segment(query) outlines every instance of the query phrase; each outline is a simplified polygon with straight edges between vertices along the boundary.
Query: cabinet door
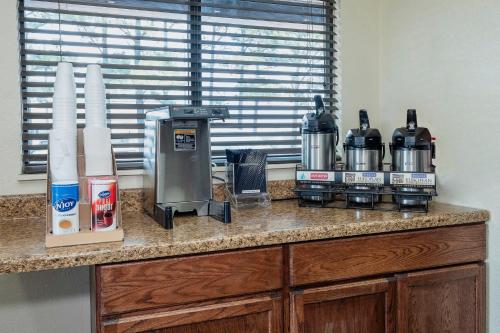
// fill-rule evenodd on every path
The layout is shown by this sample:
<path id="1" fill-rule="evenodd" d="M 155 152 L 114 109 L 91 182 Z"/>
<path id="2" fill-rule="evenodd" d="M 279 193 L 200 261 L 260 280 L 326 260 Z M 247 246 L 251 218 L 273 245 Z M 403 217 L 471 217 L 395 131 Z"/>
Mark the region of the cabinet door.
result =
<path id="1" fill-rule="evenodd" d="M 293 292 L 291 298 L 291 333 L 394 333 L 394 304 L 393 299 L 395 284 L 389 279 L 377 279 L 373 280 L 315 288 L 311 288 L 300 291 Z"/>
<path id="2" fill-rule="evenodd" d="M 430 333 L 456 332 L 465 333 L 484 333 L 485 314 L 484 310 L 485 302 L 485 278 L 484 267 L 481 263 L 456 267 L 439 269 L 398 276 L 397 287 L 398 313 L 397 324 L 399 333 L 421 332 Z"/>
<path id="3" fill-rule="evenodd" d="M 102 321 L 101 333 L 136 333 L 140 332 L 157 333 L 273 333 L 281 333 L 282 311 L 282 303 L 279 295 L 260 296 L 248 297 L 235 300 L 179 307 L 172 309 L 161 310 L 118 317 Z"/>

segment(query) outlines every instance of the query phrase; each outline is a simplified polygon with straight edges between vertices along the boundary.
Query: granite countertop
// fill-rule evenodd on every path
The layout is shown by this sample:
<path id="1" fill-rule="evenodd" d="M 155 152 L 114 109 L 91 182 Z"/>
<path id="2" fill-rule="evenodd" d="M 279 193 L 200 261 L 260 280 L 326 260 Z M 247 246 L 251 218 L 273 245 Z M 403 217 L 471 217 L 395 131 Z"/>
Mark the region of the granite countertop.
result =
<path id="1" fill-rule="evenodd" d="M 356 210 L 309 208 L 299 208 L 296 200 L 273 202 L 270 208 L 233 211 L 233 223 L 226 225 L 207 217 L 184 216 L 175 219 L 175 228 L 169 231 L 163 229 L 150 218 L 142 214 L 124 214 L 123 221 L 125 236 L 124 242 L 46 249 L 44 245 L 44 219 L 38 218 L 4 219 L 0 220 L 0 273 L 23 272 L 128 261 L 260 246 L 332 238 L 410 230 L 481 222 L 489 219 L 488 211 L 437 203 L 431 203 L 429 214 Z"/>

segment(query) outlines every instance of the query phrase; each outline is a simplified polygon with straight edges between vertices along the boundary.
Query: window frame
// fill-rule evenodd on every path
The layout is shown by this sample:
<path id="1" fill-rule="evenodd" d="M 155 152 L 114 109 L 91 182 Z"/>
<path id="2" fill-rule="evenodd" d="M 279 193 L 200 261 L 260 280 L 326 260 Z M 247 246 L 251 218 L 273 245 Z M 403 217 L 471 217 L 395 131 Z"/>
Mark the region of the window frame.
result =
<path id="1" fill-rule="evenodd" d="M 191 88 L 189 92 L 192 105 L 204 105 L 203 90 L 203 51 L 200 43 L 203 33 L 203 24 L 202 19 L 204 15 L 202 11 L 203 7 L 203 0 L 189 0 L 189 40 L 189 65 L 190 69 L 189 73 L 190 79 L 189 84 Z M 335 45 L 338 43 L 335 37 L 337 34 L 336 16 L 338 8 L 337 0 L 323 0 L 327 9 L 330 5 L 332 10 L 325 10 L 326 16 L 326 21 L 325 25 L 328 29 L 327 34 L 333 36 L 329 39 L 325 39 L 325 44 L 329 44 L 324 66 L 325 78 L 329 77 L 329 81 L 324 85 L 330 87 L 329 92 L 325 97 L 333 101 L 330 108 L 334 112 L 339 111 L 338 103 L 339 89 L 334 89 L 338 84 L 336 78 L 335 64 L 338 51 Z M 268 160 L 271 163 L 287 164 L 300 162 L 300 153 L 296 153 L 289 156 L 270 156 Z M 24 143 L 30 140 L 23 140 L 23 150 L 22 154 L 23 158 L 23 174 L 38 173 L 44 173 L 43 166 L 41 163 L 41 168 L 34 171 L 31 170 L 29 164 L 33 160 L 26 160 L 26 156 L 31 157 L 34 155 L 26 151 Z M 24 33 L 21 28 L 24 27 L 23 12 L 22 7 L 25 0 L 19 0 L 19 21 L 21 40 L 24 40 Z M 20 54 L 22 71 L 25 69 L 23 57 L 28 53 L 24 48 L 24 43 L 21 43 Z M 25 109 L 24 105 L 25 101 L 24 89 L 21 85 L 23 100 L 23 115 L 22 120 L 23 126 L 29 120 L 25 115 Z M 119 168 L 122 169 L 141 169 L 141 167 L 133 167 L 131 168 Z M 222 164 L 222 160 L 216 158 L 215 162 Z M 23 133 L 29 132 L 23 128 Z M 290 2 L 295 0 L 287 0 Z"/>

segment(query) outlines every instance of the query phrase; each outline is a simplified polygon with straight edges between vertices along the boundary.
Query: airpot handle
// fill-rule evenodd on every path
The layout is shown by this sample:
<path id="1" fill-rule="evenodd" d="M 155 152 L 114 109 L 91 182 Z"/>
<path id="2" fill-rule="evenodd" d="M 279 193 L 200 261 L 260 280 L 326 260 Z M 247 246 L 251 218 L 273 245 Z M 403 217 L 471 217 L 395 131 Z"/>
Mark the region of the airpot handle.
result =
<path id="1" fill-rule="evenodd" d="M 366 129 L 370 128 L 370 124 L 367 110 L 363 109 L 362 108 L 359 112 L 359 116 L 360 126 L 361 129 Z"/>
<path id="2" fill-rule="evenodd" d="M 417 117 L 416 110 L 414 109 L 408 109 L 407 112 L 407 129 L 414 131 L 418 126 L 417 121 Z"/>
<path id="3" fill-rule="evenodd" d="M 325 106 L 322 98 L 321 95 L 315 95 L 314 98 L 316 110 L 316 115 L 319 115 L 325 112 Z"/>

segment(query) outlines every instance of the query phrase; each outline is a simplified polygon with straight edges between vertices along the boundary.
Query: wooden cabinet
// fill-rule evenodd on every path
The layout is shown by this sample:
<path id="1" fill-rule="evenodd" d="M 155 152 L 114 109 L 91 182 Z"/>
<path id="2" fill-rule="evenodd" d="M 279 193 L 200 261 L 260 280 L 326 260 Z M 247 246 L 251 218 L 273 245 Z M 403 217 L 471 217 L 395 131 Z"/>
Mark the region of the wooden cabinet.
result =
<path id="1" fill-rule="evenodd" d="M 456 333 L 483 333 L 485 320 L 485 271 L 483 263 L 466 265 L 397 275 L 393 277 L 314 288 L 308 288 L 291 292 L 290 314 L 291 318 L 290 333 L 363 333 L 441 333 L 445 332 Z"/>
<path id="2" fill-rule="evenodd" d="M 95 332 L 100 333 L 288 333 L 484 333 L 485 311 L 485 275 L 483 262 L 486 257 L 486 229 L 484 224 L 477 223 L 470 225 L 310 242 L 253 249 L 120 264 L 96 266 L 93 282 Z"/>
<path id="3" fill-rule="evenodd" d="M 282 302 L 279 295 L 263 295 L 213 303 L 199 304 L 163 310 L 160 310 L 118 318 L 111 318 L 102 322 L 101 333 L 137 333 L 141 332 L 156 333 L 234 333 L 238 332 L 245 333 L 281 333 L 282 309 Z"/>
<path id="4" fill-rule="evenodd" d="M 416 333 L 420 332 L 435 333 L 445 332 L 478 333 L 484 332 L 485 313 L 484 309 L 485 301 L 485 272 L 483 263 L 414 273 L 398 276 L 397 283 L 397 298 L 398 310 L 397 333 Z"/>
<path id="5" fill-rule="evenodd" d="M 292 292 L 291 299 L 291 333 L 328 333 L 332 332 L 337 333 L 393 333 L 395 320 L 394 311 L 394 290 L 395 283 L 389 279 L 378 279 L 367 281 L 313 288 Z"/>

